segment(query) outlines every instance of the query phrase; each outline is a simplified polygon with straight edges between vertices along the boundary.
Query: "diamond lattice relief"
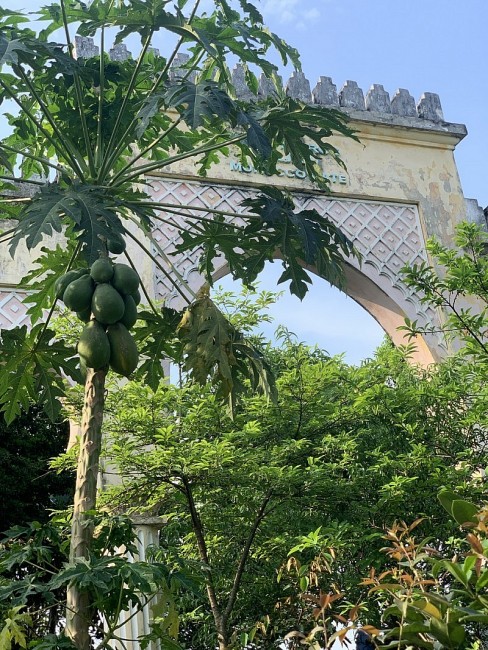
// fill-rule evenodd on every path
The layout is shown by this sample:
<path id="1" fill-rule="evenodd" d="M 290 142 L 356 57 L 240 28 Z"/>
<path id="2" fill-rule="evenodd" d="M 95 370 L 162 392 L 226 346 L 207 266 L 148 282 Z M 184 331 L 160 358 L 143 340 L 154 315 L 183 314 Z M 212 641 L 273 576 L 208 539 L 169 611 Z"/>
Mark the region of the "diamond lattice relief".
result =
<path id="1" fill-rule="evenodd" d="M 298 209 L 314 209 L 334 222 L 354 241 L 364 257 L 361 271 L 377 283 L 381 277 L 390 279 L 392 294 L 399 290 L 405 300 L 415 302 L 411 292 L 397 276 L 400 268 L 407 262 L 424 258 L 417 208 L 412 205 L 392 204 L 370 201 L 361 201 L 302 195 L 294 195 Z M 238 212 L 244 210 L 239 204 L 254 191 L 223 185 L 208 186 L 196 182 L 167 180 L 153 180 L 153 195 L 157 200 L 175 204 L 182 200 L 188 206 L 209 207 L 230 212 Z M 194 290 L 202 280 L 197 275 L 198 253 L 191 255 L 185 254 L 178 262 L 180 274 L 191 279 Z M 165 254 L 171 254 L 179 238 L 174 228 L 160 225 L 153 232 Z M 156 271 L 157 292 L 161 298 L 165 298 L 169 304 L 179 302 L 179 297 L 161 271 Z M 177 223 L 183 224 L 185 218 L 172 216 Z M 216 272 L 220 268 L 216 262 Z M 160 262 L 165 265 L 163 257 Z"/>
<path id="2" fill-rule="evenodd" d="M 0 291 L 0 329 L 9 329 L 15 326 L 25 324 L 28 320 L 26 314 L 27 308 L 22 301 L 25 296 L 25 293 L 17 291 Z"/>

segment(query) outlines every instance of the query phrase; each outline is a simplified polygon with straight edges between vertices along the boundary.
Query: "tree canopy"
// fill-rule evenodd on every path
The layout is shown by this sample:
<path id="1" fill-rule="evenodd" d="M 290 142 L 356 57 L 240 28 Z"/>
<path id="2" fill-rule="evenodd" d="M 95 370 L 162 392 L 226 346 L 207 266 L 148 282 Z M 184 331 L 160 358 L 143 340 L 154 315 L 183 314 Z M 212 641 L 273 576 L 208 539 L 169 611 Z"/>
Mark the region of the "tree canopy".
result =
<path id="1" fill-rule="evenodd" d="M 474 489 L 471 476 L 486 460 L 481 445 L 479 411 L 465 408 L 470 395 L 462 367 L 453 362 L 427 372 L 409 365 L 405 352 L 385 344 L 375 357 L 357 368 L 287 338 L 282 348 L 267 351 L 278 378 L 278 402 L 275 406 L 249 392 L 231 419 L 209 388 L 162 386 L 154 393 L 134 382 L 109 398 L 106 414 L 107 461 L 122 478 L 122 484 L 101 497 L 106 503 L 160 515 L 168 521 L 162 530 L 160 558 L 172 565 L 191 560 L 206 584 L 207 598 L 182 598 L 182 638 L 193 648 L 208 648 L 219 640 L 224 648 L 242 636 L 265 648 L 277 647 L 288 631 L 307 628 L 302 594 L 334 588 L 353 603 L 368 598 L 357 582 L 373 565 L 379 570 L 384 564 L 382 534 L 394 520 L 425 518 L 420 530 L 440 540 L 453 533 L 435 494 L 446 485 L 464 494 Z M 317 553 L 325 560 L 321 572 L 310 568 Z M 288 562 L 292 556 L 304 570 L 296 575 Z M 370 612 L 371 620 L 379 624 L 379 613 Z"/>
<path id="2" fill-rule="evenodd" d="M 66 507 L 72 498 L 72 475 L 59 475 L 48 467 L 50 459 L 66 451 L 68 439 L 68 423 L 52 423 L 40 408 L 32 407 L 29 414 L 24 414 L 8 426 L 4 421 L 0 421 L 0 533 L 15 525 L 24 525 L 34 520 L 47 521 L 51 510 Z"/>

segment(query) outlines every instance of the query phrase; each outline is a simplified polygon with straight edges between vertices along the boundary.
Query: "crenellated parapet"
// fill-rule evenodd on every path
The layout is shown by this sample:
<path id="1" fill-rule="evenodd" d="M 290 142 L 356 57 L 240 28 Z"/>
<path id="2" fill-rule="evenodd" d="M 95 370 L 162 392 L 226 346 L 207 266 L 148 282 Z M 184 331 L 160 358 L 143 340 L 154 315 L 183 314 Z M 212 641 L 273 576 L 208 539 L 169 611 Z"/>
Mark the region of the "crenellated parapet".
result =
<path id="1" fill-rule="evenodd" d="M 447 128 L 438 94 L 430 92 L 423 93 L 417 103 L 408 90 L 401 88 L 391 97 L 381 84 L 373 84 L 365 94 L 355 81 L 347 80 L 339 91 L 331 77 L 321 75 L 313 89 L 310 82 L 302 71 L 294 71 L 281 90 L 291 97 L 306 103 L 335 108 L 349 114 L 354 119 L 381 122 L 419 128 Z M 237 64 L 232 71 L 232 79 L 237 98 L 246 101 L 254 101 L 265 98 L 277 92 L 272 80 L 261 74 L 258 81 L 258 94 L 254 94 L 247 84 L 243 65 Z M 76 36 L 75 49 L 78 58 L 90 58 L 99 54 L 99 48 L 95 46 L 92 38 Z M 173 79 L 184 76 L 188 72 L 185 66 L 189 59 L 187 54 L 179 53 L 173 62 L 169 77 Z M 122 61 L 132 58 L 124 43 L 116 44 L 108 53 L 112 60 Z M 451 125 L 461 127 L 455 131 L 465 131 L 464 125 Z M 196 73 L 190 73 L 189 78 L 194 79 Z M 154 55 L 159 55 L 158 50 L 153 50 Z"/>

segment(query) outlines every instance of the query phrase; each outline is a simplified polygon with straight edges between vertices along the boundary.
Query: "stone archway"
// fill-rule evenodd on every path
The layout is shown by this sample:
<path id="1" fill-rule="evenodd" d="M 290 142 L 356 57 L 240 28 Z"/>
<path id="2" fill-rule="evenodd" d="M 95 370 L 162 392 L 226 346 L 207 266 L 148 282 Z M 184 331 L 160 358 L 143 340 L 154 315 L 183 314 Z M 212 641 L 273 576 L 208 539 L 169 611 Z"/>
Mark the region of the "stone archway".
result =
<path id="1" fill-rule="evenodd" d="M 353 260 L 346 264 L 346 281 L 345 292 L 372 315 L 397 345 L 406 342 L 397 328 L 403 324 L 405 317 L 422 322 L 439 322 L 435 311 L 424 306 L 402 280 L 400 271 L 403 266 L 423 263 L 426 259 L 418 210 L 414 204 L 362 200 L 315 194 L 295 193 L 296 206 L 303 209 L 315 209 L 332 220 L 353 240 L 363 257 L 362 265 Z M 240 204 L 253 190 L 247 187 L 232 186 L 221 184 L 207 184 L 195 181 L 165 178 L 151 180 L 152 196 L 158 201 L 177 205 L 183 202 L 190 207 L 217 209 L 238 213 L 243 211 Z M 204 281 L 198 270 L 198 253 L 173 256 L 179 237 L 176 227 L 165 226 L 155 227 L 153 235 L 163 253 L 159 258 L 160 263 L 171 273 L 171 263 L 195 293 Z M 183 308 L 184 300 L 160 269 L 155 269 L 155 294 L 169 306 Z M 433 337 L 428 342 L 418 339 L 415 360 L 425 366 L 443 355 L 441 342 Z M 227 273 L 225 261 L 216 261 L 214 278 L 218 279 Z M 172 217 L 183 226 L 184 216 Z"/>

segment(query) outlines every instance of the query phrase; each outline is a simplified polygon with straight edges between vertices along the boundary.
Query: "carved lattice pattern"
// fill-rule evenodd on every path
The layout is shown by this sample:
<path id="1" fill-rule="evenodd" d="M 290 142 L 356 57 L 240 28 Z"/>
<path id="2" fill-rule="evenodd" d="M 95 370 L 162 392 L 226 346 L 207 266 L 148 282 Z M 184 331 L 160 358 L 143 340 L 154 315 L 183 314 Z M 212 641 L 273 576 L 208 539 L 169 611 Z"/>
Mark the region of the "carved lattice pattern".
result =
<path id="1" fill-rule="evenodd" d="M 402 281 L 399 272 L 403 266 L 418 263 L 426 259 L 417 207 L 412 205 L 359 200 L 314 195 L 296 194 L 297 207 L 305 209 L 316 209 L 318 213 L 331 219 L 351 238 L 363 256 L 361 272 L 386 292 L 408 315 L 418 318 L 420 322 L 439 322 L 435 311 L 422 305 L 413 292 Z M 216 209 L 237 214 L 245 210 L 239 204 L 253 193 L 252 189 L 237 186 L 219 185 L 210 186 L 199 182 L 164 179 L 152 179 L 152 197 L 157 201 L 171 204 L 176 208 L 182 204 L 199 208 Z M 185 217 L 161 212 L 161 216 L 172 223 L 158 223 L 152 234 L 164 253 L 163 257 L 159 255 L 159 263 L 171 273 L 170 259 L 185 282 L 196 292 L 204 282 L 198 270 L 198 251 L 174 256 L 175 245 L 180 241 L 179 227 L 185 225 Z M 21 302 L 26 292 L 4 289 L 0 294 L 0 328 L 8 328 L 27 322 L 25 305 Z M 155 296 L 164 299 L 167 305 L 180 308 L 184 305 L 179 293 L 160 270 L 155 268 Z M 216 275 L 221 275 L 225 267 L 224 260 L 217 260 L 215 265 Z M 210 216 L 195 210 L 192 214 L 196 216 Z M 352 260 L 353 265 L 358 269 L 358 264 Z"/>
<path id="2" fill-rule="evenodd" d="M 413 205 L 357 200 L 323 196 L 296 194 L 295 198 L 297 207 L 304 209 L 316 209 L 318 213 L 331 219 L 352 239 L 363 256 L 361 272 L 379 286 L 385 289 L 385 278 L 387 292 L 407 313 L 411 311 L 405 303 L 412 305 L 420 320 L 438 321 L 435 312 L 421 305 L 411 289 L 404 284 L 399 274 L 401 268 L 405 265 L 418 264 L 426 259 L 417 207 Z M 237 213 L 244 211 L 239 204 L 252 193 L 250 189 L 224 185 L 206 185 L 196 182 L 155 179 L 151 182 L 153 198 L 157 201 L 171 204 L 210 208 Z M 203 281 L 198 271 L 198 252 L 186 253 L 178 258 L 172 254 L 179 240 L 178 227 L 160 223 L 153 233 L 158 244 L 193 290 L 197 290 Z M 178 292 L 161 271 L 157 270 L 155 276 L 157 297 L 164 299 L 169 306 L 182 307 L 182 302 Z M 179 226 L 185 224 L 185 217 L 161 213 L 165 217 Z M 169 272 L 170 268 L 165 259 L 160 257 L 159 261 Z M 216 263 L 216 275 L 222 269 L 224 262 Z M 203 214 L 199 211 L 193 211 L 195 217 Z M 359 268 L 358 264 L 353 261 L 354 267 Z"/>
<path id="3" fill-rule="evenodd" d="M 26 295 L 26 292 L 17 290 L 9 290 L 5 289 L 0 291 L 0 329 L 9 329 L 13 327 L 29 323 L 29 318 L 26 316 L 27 306 L 22 302 Z"/>

